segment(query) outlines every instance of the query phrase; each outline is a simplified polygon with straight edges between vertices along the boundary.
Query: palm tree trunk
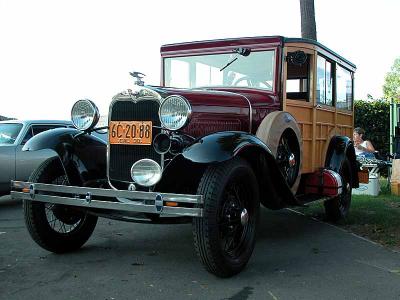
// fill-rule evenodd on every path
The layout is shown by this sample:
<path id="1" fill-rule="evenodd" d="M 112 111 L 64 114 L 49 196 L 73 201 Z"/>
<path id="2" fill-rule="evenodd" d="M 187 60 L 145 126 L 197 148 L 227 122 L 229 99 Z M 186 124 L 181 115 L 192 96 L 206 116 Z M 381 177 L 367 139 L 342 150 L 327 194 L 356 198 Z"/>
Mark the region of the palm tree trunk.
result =
<path id="1" fill-rule="evenodd" d="M 317 40 L 316 25 L 315 19 L 314 0 L 300 0 L 301 23 L 301 32 L 302 38 L 306 38 L 310 39 Z"/>

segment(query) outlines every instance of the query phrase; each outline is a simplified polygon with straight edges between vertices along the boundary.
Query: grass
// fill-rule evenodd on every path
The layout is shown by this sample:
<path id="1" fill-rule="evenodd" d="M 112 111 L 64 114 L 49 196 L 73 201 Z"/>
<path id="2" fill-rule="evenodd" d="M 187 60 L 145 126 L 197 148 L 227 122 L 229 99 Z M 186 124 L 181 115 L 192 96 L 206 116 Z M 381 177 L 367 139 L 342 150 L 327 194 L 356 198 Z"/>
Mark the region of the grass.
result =
<path id="1" fill-rule="evenodd" d="M 377 196 L 353 195 L 350 211 L 346 219 L 339 221 L 336 225 L 350 231 L 374 241 L 395 250 L 400 250 L 400 196 L 391 195 L 386 185 L 381 189 L 381 193 Z M 323 204 L 312 204 L 306 208 L 300 208 L 297 210 L 308 216 L 312 216 L 323 221 L 325 217 Z"/>

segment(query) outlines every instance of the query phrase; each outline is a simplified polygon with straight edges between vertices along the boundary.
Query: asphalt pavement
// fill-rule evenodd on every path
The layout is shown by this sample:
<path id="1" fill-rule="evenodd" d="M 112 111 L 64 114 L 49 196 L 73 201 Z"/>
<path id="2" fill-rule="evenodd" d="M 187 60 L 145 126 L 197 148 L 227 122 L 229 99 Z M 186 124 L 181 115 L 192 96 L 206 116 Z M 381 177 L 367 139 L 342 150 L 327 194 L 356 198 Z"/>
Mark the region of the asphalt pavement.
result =
<path id="1" fill-rule="evenodd" d="M 129 223 L 100 219 L 93 235 L 80 251 L 68 254 L 60 255 L 47 252 L 35 244 L 26 230 L 23 218 L 21 203 L 0 197 L 0 299 L 228 299 L 232 300 L 261 299 L 400 299 L 400 254 L 389 250 L 330 225 L 316 221 L 288 210 L 270 211 L 262 208 L 260 227 L 256 248 L 246 269 L 234 278 L 221 279 L 205 272 L 194 251 L 191 224 L 173 225 L 153 225 Z"/>

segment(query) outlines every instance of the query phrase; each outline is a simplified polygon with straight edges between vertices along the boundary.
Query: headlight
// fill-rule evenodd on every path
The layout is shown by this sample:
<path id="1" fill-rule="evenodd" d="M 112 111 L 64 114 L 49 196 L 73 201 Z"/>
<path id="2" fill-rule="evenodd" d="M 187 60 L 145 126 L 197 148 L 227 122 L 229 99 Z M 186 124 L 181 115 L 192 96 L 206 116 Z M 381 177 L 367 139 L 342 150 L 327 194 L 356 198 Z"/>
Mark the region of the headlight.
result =
<path id="1" fill-rule="evenodd" d="M 191 114 L 191 107 L 188 101 L 184 98 L 180 96 L 173 95 L 166 98 L 162 103 L 159 110 L 160 121 L 164 127 L 170 130 L 177 130 L 185 126 L 187 123 Z"/>
<path id="2" fill-rule="evenodd" d="M 134 181 L 138 184 L 142 186 L 146 186 L 146 187 L 155 185 L 161 178 L 161 169 L 160 165 L 156 162 L 150 159 L 141 159 L 132 165 L 131 170 L 131 176 Z"/>
<path id="3" fill-rule="evenodd" d="M 75 127 L 80 130 L 86 130 L 94 128 L 98 121 L 100 116 L 99 111 L 96 105 L 90 100 L 85 99 L 83 100 L 78 100 L 73 106 L 71 112 L 71 119 Z"/>

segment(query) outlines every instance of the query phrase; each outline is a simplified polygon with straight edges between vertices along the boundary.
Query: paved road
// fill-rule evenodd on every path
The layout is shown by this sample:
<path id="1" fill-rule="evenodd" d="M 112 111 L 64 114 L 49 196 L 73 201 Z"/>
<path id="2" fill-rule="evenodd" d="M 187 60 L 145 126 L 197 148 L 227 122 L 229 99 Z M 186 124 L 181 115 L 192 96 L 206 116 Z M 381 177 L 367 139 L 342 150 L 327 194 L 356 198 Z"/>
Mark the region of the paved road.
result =
<path id="1" fill-rule="evenodd" d="M 234 278 L 220 279 L 205 272 L 194 254 L 190 224 L 178 225 L 149 225 L 126 223 L 101 219 L 91 239 L 80 251 L 65 255 L 55 255 L 39 248 L 30 238 L 24 226 L 21 205 L 2 197 L 0 201 L 0 299 L 229 299 L 233 300 L 256 299 L 400 299 L 400 254 L 392 252 L 329 225 L 320 223 L 287 210 L 275 212 L 262 210 L 259 236 L 256 248 L 246 270 Z"/>

